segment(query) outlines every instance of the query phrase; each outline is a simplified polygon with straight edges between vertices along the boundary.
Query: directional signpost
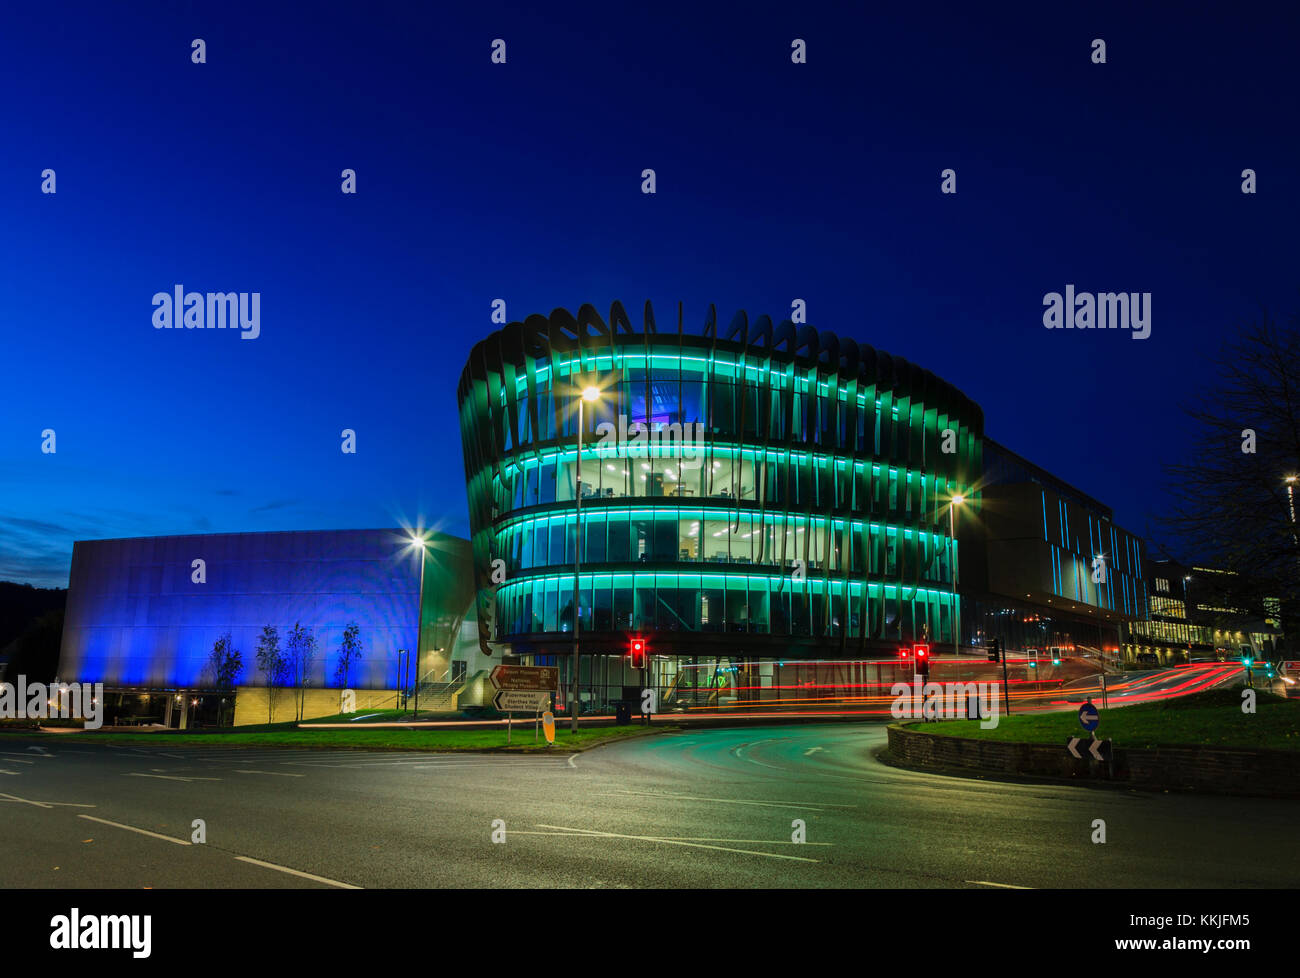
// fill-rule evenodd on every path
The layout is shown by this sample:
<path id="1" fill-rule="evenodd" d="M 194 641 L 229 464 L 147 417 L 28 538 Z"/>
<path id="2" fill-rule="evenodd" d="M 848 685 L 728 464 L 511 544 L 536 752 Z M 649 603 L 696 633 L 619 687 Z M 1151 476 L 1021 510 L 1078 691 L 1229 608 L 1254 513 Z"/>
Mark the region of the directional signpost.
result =
<path id="1" fill-rule="evenodd" d="M 1089 745 L 1084 749 L 1087 754 L 1091 755 L 1093 759 L 1100 761 L 1108 759 L 1110 752 L 1110 741 L 1093 738 L 1089 741 Z M 1077 759 L 1082 759 L 1084 755 L 1076 749 L 1083 739 L 1078 737 L 1070 737 L 1067 742 L 1067 749 L 1071 755 Z"/>
<path id="2" fill-rule="evenodd" d="M 507 744 L 511 739 L 511 719 L 514 712 L 530 713 L 535 716 L 549 705 L 551 695 L 555 692 L 558 681 L 558 669 L 554 667 L 531 667 L 512 665 L 496 665 L 489 678 L 496 691 L 493 698 L 493 707 L 507 716 Z"/>
<path id="3" fill-rule="evenodd" d="M 1067 741 L 1067 750 L 1075 759 L 1083 759 L 1086 753 L 1096 762 L 1111 761 L 1111 741 L 1097 739 L 1095 734 L 1100 718 L 1098 708 L 1089 701 L 1078 709 L 1078 720 L 1083 729 L 1092 735 L 1082 754 L 1078 748 L 1083 741 L 1082 737 L 1070 737 Z"/>
<path id="4" fill-rule="evenodd" d="M 495 695 L 493 701 L 494 708 L 503 713 L 523 712 L 534 713 L 549 705 L 550 690 L 499 690 Z"/>
<path id="5" fill-rule="evenodd" d="M 1085 730 L 1090 732 L 1095 730 L 1099 723 L 1099 713 L 1096 707 L 1089 701 L 1080 707 L 1078 714 L 1080 724 Z"/>

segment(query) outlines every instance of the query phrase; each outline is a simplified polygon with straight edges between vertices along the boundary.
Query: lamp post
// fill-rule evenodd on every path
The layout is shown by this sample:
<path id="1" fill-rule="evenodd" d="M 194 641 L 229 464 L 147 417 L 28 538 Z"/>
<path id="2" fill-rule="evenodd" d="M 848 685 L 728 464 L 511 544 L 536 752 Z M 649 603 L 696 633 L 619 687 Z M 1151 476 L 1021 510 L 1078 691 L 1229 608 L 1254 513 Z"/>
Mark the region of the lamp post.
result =
<path id="1" fill-rule="evenodd" d="M 404 712 L 405 708 L 404 684 L 403 656 L 409 656 L 408 650 L 403 649 L 399 649 L 397 653 L 397 695 L 396 704 L 398 709 Z"/>
<path id="2" fill-rule="evenodd" d="M 1289 513 L 1291 521 L 1293 525 L 1293 545 L 1297 540 L 1295 531 L 1296 519 L 1296 514 L 1294 502 L 1294 488 L 1298 477 L 1294 475 L 1284 478 L 1287 489 Z"/>
<path id="3" fill-rule="evenodd" d="M 959 632 L 958 611 L 956 603 L 957 571 L 955 528 L 955 515 L 956 507 L 964 502 L 964 496 L 958 493 L 952 496 L 950 507 L 950 535 L 949 540 L 951 583 L 951 594 L 950 617 L 952 622 L 954 654 L 957 658 L 958 668 L 958 681 L 960 681 L 960 671 Z"/>
<path id="4" fill-rule="evenodd" d="M 597 401 L 600 395 L 598 387 L 589 385 L 582 388 L 578 403 L 577 448 L 575 479 L 575 539 L 573 605 L 573 635 L 571 710 L 571 731 L 576 733 L 578 729 L 580 662 L 580 613 L 579 590 L 582 537 L 581 532 L 581 512 L 582 490 L 581 467 L 582 440 L 584 428 L 584 403 Z"/>
<path id="5" fill-rule="evenodd" d="M 422 532 L 418 531 L 411 536 L 412 546 L 419 547 L 420 557 L 420 568 L 419 589 L 417 599 L 417 646 L 414 654 L 415 662 L 415 680 L 413 717 L 418 717 L 418 688 L 420 679 L 419 672 L 419 658 L 422 647 L 423 601 L 423 594 L 425 563 L 425 557 L 427 549 L 427 541 Z M 408 653 L 408 669 L 410 662 L 410 657 Z"/>

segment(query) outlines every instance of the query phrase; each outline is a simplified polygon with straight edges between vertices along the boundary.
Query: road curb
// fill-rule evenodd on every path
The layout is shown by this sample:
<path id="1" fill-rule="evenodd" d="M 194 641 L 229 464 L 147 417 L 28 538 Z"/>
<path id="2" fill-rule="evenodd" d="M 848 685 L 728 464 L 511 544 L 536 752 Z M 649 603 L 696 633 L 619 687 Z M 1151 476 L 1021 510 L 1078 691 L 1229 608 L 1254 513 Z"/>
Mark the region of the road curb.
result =
<path id="1" fill-rule="evenodd" d="M 1058 745 L 972 739 L 912 730 L 910 722 L 887 727 L 888 751 L 895 766 L 961 775 L 1028 776 L 1060 784 L 1106 785 L 1152 791 L 1187 791 L 1208 794 L 1300 799 L 1300 753 L 1290 751 L 1177 746 L 1150 748 L 1114 748 L 1112 764 L 1102 764 L 1086 758 L 1076 760 L 1067 753 L 1064 742 Z"/>

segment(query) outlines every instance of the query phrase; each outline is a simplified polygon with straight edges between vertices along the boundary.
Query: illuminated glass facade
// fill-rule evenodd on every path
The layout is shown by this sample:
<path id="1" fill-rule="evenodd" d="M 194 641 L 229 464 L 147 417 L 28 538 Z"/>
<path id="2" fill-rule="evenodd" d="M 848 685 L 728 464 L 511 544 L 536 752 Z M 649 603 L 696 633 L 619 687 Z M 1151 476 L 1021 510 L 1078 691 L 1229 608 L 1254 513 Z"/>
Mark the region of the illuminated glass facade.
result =
<path id="1" fill-rule="evenodd" d="M 738 315 L 721 329 L 711 309 L 699 336 L 676 330 L 659 332 L 648 303 L 639 329 L 616 302 L 606 322 L 591 305 L 511 324 L 476 345 L 462 375 L 459 392 L 474 558 L 483 636 L 528 656 L 567 655 L 572 643 L 575 545 L 581 558 L 578 605 L 584 652 L 622 654 L 630 634 L 652 635 L 657 655 L 695 656 L 702 653 L 793 658 L 851 657 L 892 651 L 899 640 L 952 641 L 949 501 L 954 491 L 967 494 L 962 514 L 977 513 L 983 419 L 981 409 L 952 386 L 911 363 L 806 326 Z M 600 392 L 582 411 L 582 539 L 576 533 L 578 391 L 590 386 Z"/>

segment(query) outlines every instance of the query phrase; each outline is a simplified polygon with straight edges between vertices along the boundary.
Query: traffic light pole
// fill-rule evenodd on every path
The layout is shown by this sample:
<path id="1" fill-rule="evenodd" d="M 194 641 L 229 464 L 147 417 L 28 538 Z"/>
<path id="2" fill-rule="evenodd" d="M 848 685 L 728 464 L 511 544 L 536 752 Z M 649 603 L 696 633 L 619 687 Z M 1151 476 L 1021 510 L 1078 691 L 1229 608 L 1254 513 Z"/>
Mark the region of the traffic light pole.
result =
<path id="1" fill-rule="evenodd" d="M 571 732 L 576 733 L 578 729 L 580 659 L 579 643 L 580 639 L 580 606 L 579 602 L 580 562 L 582 543 L 581 529 L 582 521 L 582 497 L 581 462 L 583 427 L 583 399 L 581 394 L 578 398 L 578 415 L 575 495 L 575 535 L 573 603 L 573 631 L 572 678 L 570 694 Z"/>
<path id="2" fill-rule="evenodd" d="M 1003 696 L 1005 703 L 1006 713 L 1009 717 L 1011 714 L 1007 672 L 1006 659 L 1006 650 L 999 645 L 999 653 L 1002 661 L 1003 679 Z"/>

